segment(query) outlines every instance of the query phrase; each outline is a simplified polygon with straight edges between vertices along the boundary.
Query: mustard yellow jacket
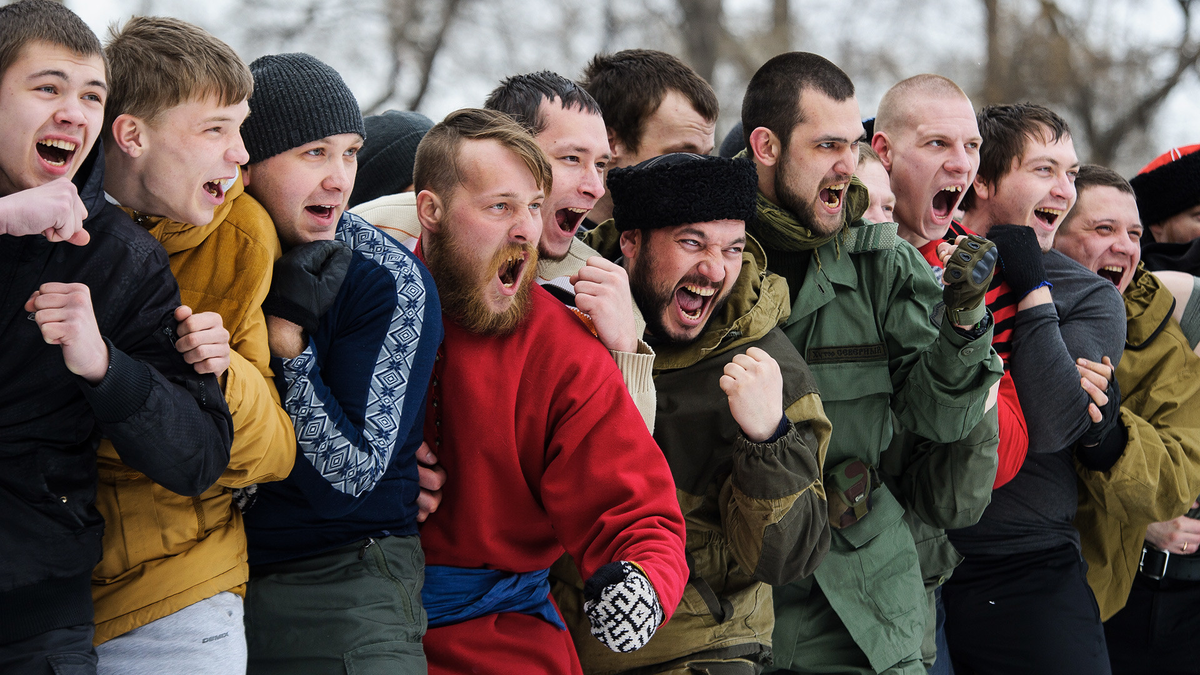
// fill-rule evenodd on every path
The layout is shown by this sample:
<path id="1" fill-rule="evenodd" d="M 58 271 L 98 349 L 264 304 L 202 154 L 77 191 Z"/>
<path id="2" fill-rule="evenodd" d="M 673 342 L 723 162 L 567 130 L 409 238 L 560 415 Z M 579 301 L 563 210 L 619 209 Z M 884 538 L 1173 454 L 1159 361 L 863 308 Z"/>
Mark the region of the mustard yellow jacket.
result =
<path id="1" fill-rule="evenodd" d="M 1080 481 L 1079 504 L 1075 522 L 1088 568 L 1087 579 L 1096 596 L 1102 620 L 1107 620 L 1125 605 L 1136 574 L 1147 525 L 1184 515 L 1200 492 L 1200 358 L 1191 349 L 1177 322 L 1172 318 L 1173 296 L 1141 265 L 1123 295 L 1127 317 L 1127 341 L 1115 376 L 1122 392 L 1121 421 L 1130 436 L 1122 457 L 1106 472 L 1092 471 L 1075 462 Z"/>
<path id="2" fill-rule="evenodd" d="M 272 222 L 263 207 L 236 182 L 208 225 L 197 227 L 135 213 L 130 214 L 165 247 L 184 302 L 195 312 L 218 312 L 230 334 L 231 363 L 221 382 L 236 430 L 228 467 L 215 485 L 198 497 L 182 497 L 152 482 L 144 475 L 124 465 L 108 440 L 98 450 L 99 481 L 96 506 L 106 520 L 102 560 L 92 574 L 97 645 L 223 591 L 243 592 L 248 573 L 245 531 L 240 511 L 232 504 L 231 489 L 284 478 L 291 472 L 295 457 L 295 438 L 291 421 L 281 406 L 271 378 L 266 327 L 261 305 L 270 286 L 273 263 L 282 252 Z"/>

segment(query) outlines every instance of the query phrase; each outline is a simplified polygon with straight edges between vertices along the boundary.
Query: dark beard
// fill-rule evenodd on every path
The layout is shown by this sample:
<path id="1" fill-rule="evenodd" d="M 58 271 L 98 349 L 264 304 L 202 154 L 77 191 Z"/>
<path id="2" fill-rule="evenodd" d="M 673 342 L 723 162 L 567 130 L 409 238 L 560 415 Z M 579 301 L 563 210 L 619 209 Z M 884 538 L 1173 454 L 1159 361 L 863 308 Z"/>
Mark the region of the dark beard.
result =
<path id="1" fill-rule="evenodd" d="M 713 309 L 703 327 L 694 337 L 682 338 L 669 334 L 662 319 L 674 299 L 674 295 L 677 285 L 656 285 L 652 275 L 654 260 L 647 242 L 643 240 L 639 259 L 629 272 L 629 280 L 631 296 L 646 322 L 647 332 L 661 342 L 677 346 L 686 346 L 695 342 L 705 334 L 709 323 L 721 313 L 729 297 L 729 291 L 716 300 Z M 711 285 L 707 279 L 697 278 L 693 281 L 700 286 Z M 691 281 L 685 277 L 683 284 Z"/>
<path id="2" fill-rule="evenodd" d="M 536 275 L 537 251 L 535 246 L 510 244 L 498 251 L 484 269 L 473 268 L 467 262 L 470 258 L 464 255 L 465 246 L 444 227 L 441 233 L 425 232 L 422 238 L 422 250 L 428 267 L 437 287 L 443 313 L 468 332 L 481 335 L 500 336 L 511 333 L 525 318 L 531 307 L 531 291 Z M 509 308 L 499 313 L 492 311 L 483 300 L 482 289 L 498 272 L 502 263 L 510 256 L 522 252 L 527 254 L 526 268 L 523 272 L 524 277 Z"/>
<path id="3" fill-rule="evenodd" d="M 805 202 L 802 196 L 793 191 L 787 181 L 790 164 L 785 150 L 780 158 L 775 176 L 774 185 L 776 197 L 780 206 L 795 217 L 799 224 L 814 235 L 825 236 L 835 233 L 841 226 L 829 231 L 825 229 L 815 215 L 815 200 L 819 197 L 814 197 L 812 201 Z"/>

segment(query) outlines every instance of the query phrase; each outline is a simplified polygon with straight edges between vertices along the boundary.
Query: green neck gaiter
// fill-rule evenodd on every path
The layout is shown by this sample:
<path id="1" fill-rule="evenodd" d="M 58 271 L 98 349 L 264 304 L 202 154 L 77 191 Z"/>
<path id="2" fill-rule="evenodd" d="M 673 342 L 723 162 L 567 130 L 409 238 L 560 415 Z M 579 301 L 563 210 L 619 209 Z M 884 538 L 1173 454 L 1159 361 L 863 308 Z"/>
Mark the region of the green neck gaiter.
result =
<path id="1" fill-rule="evenodd" d="M 759 191 L 757 197 L 757 222 L 751 226 L 751 234 L 767 248 L 788 252 L 796 252 L 816 249 L 834 239 L 844 228 L 832 234 L 822 236 L 814 234 L 811 230 L 802 226 L 793 214 L 767 200 Z"/>

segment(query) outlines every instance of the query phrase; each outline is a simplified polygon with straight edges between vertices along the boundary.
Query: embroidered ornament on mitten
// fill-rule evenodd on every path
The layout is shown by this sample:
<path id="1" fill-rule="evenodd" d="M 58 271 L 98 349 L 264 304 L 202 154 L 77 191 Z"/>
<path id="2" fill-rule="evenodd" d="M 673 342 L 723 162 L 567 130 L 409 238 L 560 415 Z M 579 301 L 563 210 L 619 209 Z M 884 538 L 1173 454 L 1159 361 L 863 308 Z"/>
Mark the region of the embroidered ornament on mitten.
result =
<path id="1" fill-rule="evenodd" d="M 634 564 L 624 561 L 616 561 L 603 566 L 586 582 L 584 592 L 585 601 L 584 608 L 591 626 L 590 633 L 613 652 L 628 653 L 643 647 L 648 643 L 663 620 L 663 611 L 656 592 L 648 580 Z"/>

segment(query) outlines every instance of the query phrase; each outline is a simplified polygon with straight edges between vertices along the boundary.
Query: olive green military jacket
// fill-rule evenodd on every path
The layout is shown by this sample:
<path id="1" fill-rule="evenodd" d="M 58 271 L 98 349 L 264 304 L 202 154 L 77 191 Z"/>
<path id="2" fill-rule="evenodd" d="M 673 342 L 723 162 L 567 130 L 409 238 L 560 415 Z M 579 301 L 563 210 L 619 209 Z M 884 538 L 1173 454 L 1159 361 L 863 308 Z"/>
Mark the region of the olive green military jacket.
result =
<path id="1" fill-rule="evenodd" d="M 788 315 L 789 295 L 784 278 L 763 271 L 765 259 L 756 242 L 748 238 L 741 273 L 723 310 L 711 320 L 700 338 L 687 346 L 655 345 L 655 384 L 658 391 L 655 436 L 670 465 L 687 528 L 686 545 L 692 576 L 674 615 L 645 647 L 628 654 L 613 653 L 589 635 L 589 623 L 582 610 L 581 584 L 571 565 L 554 565 L 554 594 L 573 636 L 585 673 L 594 674 L 640 671 L 701 654 L 707 658 L 742 658 L 768 664 L 774 623 L 771 586 L 811 574 L 829 549 L 828 508 L 821 479 L 823 459 L 832 433 L 812 377 L 796 349 L 777 327 Z M 762 348 L 778 362 L 785 379 L 782 411 L 793 424 L 786 434 L 772 443 L 752 443 L 741 433 L 719 384 L 725 365 L 751 347 Z M 610 221 L 600 226 L 591 241 L 609 234 L 608 243 L 596 247 L 603 254 L 614 255 L 615 234 Z"/>
<path id="2" fill-rule="evenodd" d="M 1095 594 L 1103 621 L 1124 607 L 1136 575 L 1146 529 L 1150 523 L 1170 520 L 1186 513 L 1200 491 L 1200 362 L 1172 314 L 1175 302 L 1170 292 L 1140 264 L 1123 296 L 1127 319 L 1127 339 L 1115 376 L 1122 394 L 1121 421 L 1129 435 L 1124 453 L 1108 471 L 1093 471 L 1076 462 L 1080 482 L 1079 503 L 1075 524 L 1080 533 L 1081 549 L 1088 564 L 1087 579 Z"/>
<path id="3" fill-rule="evenodd" d="M 872 224 L 860 218 L 861 206 L 845 233 L 815 250 L 820 261 L 809 264 L 784 330 L 810 366 L 834 429 L 825 464 L 827 470 L 852 457 L 877 467 L 893 436 L 893 416 L 907 430 L 936 443 L 950 443 L 966 437 L 983 419 L 988 389 L 1002 376 L 1002 364 L 991 346 L 991 329 L 971 341 L 963 337 L 944 318 L 941 290 L 918 250 L 897 237 L 895 223 Z M 927 618 L 927 600 L 913 537 L 904 521 L 905 510 L 885 485 L 873 489 L 871 512 L 849 528 L 834 530 L 828 556 L 814 576 L 825 597 L 876 671 L 883 670 L 919 652 Z M 804 646 L 797 644 L 800 630 L 819 609 L 810 602 L 791 601 L 786 587 L 776 590 L 775 666 L 786 668 L 802 661 Z"/>

